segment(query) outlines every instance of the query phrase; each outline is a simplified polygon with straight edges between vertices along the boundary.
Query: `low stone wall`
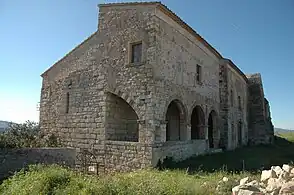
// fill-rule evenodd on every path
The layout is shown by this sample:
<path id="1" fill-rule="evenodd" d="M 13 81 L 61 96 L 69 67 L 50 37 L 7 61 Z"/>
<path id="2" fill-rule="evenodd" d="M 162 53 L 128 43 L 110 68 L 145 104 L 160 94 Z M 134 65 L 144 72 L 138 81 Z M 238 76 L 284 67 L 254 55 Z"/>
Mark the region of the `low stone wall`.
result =
<path id="1" fill-rule="evenodd" d="M 6 178 L 14 173 L 31 164 L 36 164 L 40 163 L 45 164 L 55 164 L 64 165 L 70 167 L 74 167 L 75 165 L 76 153 L 76 149 L 72 148 L 22 148 L 20 149 L 0 149 L 0 181 Z"/>
<path id="2" fill-rule="evenodd" d="M 153 147 L 153 154 L 152 165 L 156 165 L 159 159 L 163 160 L 166 157 L 172 157 L 176 161 L 181 161 L 186 159 L 190 157 L 202 154 L 206 152 L 207 145 L 206 140 L 190 140 L 188 141 L 171 141 L 163 143 L 157 144 L 157 145 Z"/>
<path id="3" fill-rule="evenodd" d="M 105 146 L 105 169 L 106 173 L 118 171 L 123 172 L 130 171 L 151 166 L 152 154 L 152 148 L 150 145 L 137 142 L 133 142 L 111 141 L 106 141 Z"/>

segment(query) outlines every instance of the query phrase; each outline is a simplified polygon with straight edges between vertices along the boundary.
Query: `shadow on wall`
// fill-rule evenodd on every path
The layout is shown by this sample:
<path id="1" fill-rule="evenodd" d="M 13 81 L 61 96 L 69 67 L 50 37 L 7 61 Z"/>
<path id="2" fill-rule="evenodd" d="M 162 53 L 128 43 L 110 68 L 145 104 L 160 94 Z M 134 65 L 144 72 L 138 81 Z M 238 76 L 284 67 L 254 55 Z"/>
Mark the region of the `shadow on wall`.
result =
<path id="1" fill-rule="evenodd" d="M 270 169 L 271 166 L 278 165 L 289 164 L 293 164 L 294 158 L 294 142 L 289 141 L 283 138 L 275 136 L 275 143 L 272 145 L 262 145 L 239 148 L 233 151 L 228 151 L 221 153 L 199 156 L 190 158 L 181 162 L 176 163 L 172 158 L 165 158 L 163 162 L 159 162 L 157 168 L 160 169 L 180 169 L 187 170 L 190 172 L 204 171 L 207 172 L 213 172 L 216 170 L 221 170 L 231 172 L 231 171 L 238 172 L 243 171 L 256 172 L 265 169 Z"/>

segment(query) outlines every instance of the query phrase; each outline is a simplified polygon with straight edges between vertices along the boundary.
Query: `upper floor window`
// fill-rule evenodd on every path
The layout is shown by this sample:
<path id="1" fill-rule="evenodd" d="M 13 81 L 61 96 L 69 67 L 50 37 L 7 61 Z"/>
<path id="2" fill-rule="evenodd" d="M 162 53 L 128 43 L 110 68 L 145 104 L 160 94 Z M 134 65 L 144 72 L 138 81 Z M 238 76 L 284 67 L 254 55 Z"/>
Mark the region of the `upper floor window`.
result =
<path id="1" fill-rule="evenodd" d="M 131 51 L 129 52 L 131 52 L 130 61 L 132 63 L 138 63 L 142 62 L 142 42 L 135 42 L 137 43 L 132 43 L 131 45 L 131 49 L 130 47 Z"/>
<path id="2" fill-rule="evenodd" d="M 201 66 L 197 64 L 196 69 L 196 80 L 197 82 L 201 82 Z"/>
<path id="3" fill-rule="evenodd" d="M 241 98 L 242 97 L 238 96 L 238 107 L 240 111 L 242 109 L 241 102 Z"/>
<path id="4" fill-rule="evenodd" d="M 231 106 L 234 106 L 234 99 L 233 90 L 231 90 L 230 93 Z"/>
<path id="5" fill-rule="evenodd" d="M 66 93 L 66 98 L 65 111 L 67 113 L 69 113 L 69 101 L 70 99 L 69 92 Z"/>

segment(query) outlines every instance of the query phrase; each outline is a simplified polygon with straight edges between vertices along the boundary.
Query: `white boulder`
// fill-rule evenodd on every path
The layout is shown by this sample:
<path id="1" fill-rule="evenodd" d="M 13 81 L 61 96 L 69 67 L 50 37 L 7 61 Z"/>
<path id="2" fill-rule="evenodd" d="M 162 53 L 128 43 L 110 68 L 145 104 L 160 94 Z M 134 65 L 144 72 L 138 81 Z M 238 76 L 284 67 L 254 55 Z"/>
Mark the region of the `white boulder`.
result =
<path id="1" fill-rule="evenodd" d="M 270 170 L 263 170 L 261 175 L 261 179 L 262 183 L 264 181 L 266 181 L 270 178 L 277 178 L 277 176 L 275 172 L 276 171 Z"/>
<path id="2" fill-rule="evenodd" d="M 240 180 L 240 185 L 245 185 L 247 182 L 248 184 L 249 178 L 250 177 L 246 177 Z"/>
<path id="3" fill-rule="evenodd" d="M 290 165 L 284 164 L 282 168 L 283 170 L 289 173 L 291 172 L 292 167 Z"/>
<path id="4" fill-rule="evenodd" d="M 283 169 L 279 166 L 273 166 L 272 165 L 271 170 L 275 171 L 276 175 L 279 176 L 283 171 Z"/>
<path id="5" fill-rule="evenodd" d="M 275 178 L 271 178 L 268 180 L 268 184 L 266 188 L 266 191 L 273 194 L 278 194 L 283 184 L 284 183 L 279 180 L 280 179 Z"/>

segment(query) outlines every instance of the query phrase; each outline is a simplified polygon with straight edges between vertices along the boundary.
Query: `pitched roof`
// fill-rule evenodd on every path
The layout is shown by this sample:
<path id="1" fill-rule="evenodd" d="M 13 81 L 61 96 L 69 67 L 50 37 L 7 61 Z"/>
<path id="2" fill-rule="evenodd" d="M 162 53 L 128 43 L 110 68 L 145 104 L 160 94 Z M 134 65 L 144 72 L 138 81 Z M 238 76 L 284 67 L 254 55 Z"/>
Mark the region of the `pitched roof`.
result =
<path id="1" fill-rule="evenodd" d="M 97 6 L 101 7 L 114 6 L 119 6 L 138 5 L 157 5 L 158 8 L 172 19 L 182 27 L 188 31 L 190 33 L 199 41 L 203 44 L 215 55 L 220 59 L 222 58 L 221 54 L 212 46 L 203 38 L 191 27 L 178 16 L 165 5 L 163 4 L 159 1 L 156 1 L 152 2 L 133 2 L 115 3 L 100 4 Z"/>
<path id="2" fill-rule="evenodd" d="M 222 58 L 221 54 L 214 48 L 192 28 L 179 17 L 166 6 L 159 1 L 155 1 L 151 2 L 134 2 L 114 3 L 100 4 L 97 6 L 101 7 L 114 6 L 118 6 L 137 5 L 156 5 L 162 11 L 177 23 L 182 27 L 188 31 L 190 33 L 199 41 L 203 44 L 214 54 L 220 59 Z M 68 53 L 63 57 L 60 59 L 50 67 L 43 73 L 40 75 L 42 76 L 63 60 L 65 58 L 82 45 L 86 42 L 97 33 L 95 32 L 85 40 Z"/>

